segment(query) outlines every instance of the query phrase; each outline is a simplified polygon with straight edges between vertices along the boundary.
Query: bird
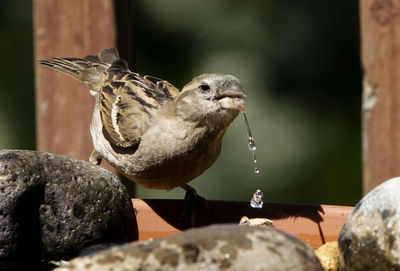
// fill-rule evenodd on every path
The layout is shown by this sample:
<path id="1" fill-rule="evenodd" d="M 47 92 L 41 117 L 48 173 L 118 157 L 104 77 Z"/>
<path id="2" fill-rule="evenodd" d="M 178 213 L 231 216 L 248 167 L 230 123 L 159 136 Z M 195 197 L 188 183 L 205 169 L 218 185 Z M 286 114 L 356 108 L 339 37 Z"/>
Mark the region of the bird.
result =
<path id="1" fill-rule="evenodd" d="M 134 182 L 146 188 L 168 190 L 179 187 L 191 192 L 196 191 L 188 183 L 209 168 L 217 159 L 221 150 L 222 139 L 228 127 L 241 111 L 245 110 L 246 104 L 244 99 L 246 95 L 240 80 L 229 74 L 203 74 L 195 77 L 180 90 L 165 80 L 152 76 L 139 74 L 129 69 L 127 61 L 119 57 L 118 49 L 109 48 L 101 51 L 96 55 L 89 55 L 82 58 L 53 58 L 49 60 L 40 60 L 39 63 L 63 72 L 84 83 L 88 88 L 95 101 L 90 130 L 94 148 L 88 160 L 98 166 L 104 158 L 121 173 Z"/>

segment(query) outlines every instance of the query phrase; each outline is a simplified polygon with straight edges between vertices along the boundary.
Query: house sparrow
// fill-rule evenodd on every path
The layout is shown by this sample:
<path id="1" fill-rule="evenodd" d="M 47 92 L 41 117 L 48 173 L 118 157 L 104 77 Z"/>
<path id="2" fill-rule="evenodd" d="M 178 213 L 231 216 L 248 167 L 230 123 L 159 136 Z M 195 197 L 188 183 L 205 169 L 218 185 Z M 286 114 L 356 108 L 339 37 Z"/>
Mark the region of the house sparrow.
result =
<path id="1" fill-rule="evenodd" d="M 221 150 L 221 142 L 225 131 L 241 110 L 245 110 L 244 93 L 240 80 L 231 75 L 209 74 L 199 75 L 183 87 L 181 91 L 166 81 L 152 76 L 143 75 L 130 71 L 125 60 L 120 59 L 116 49 L 106 49 L 99 52 L 98 56 L 89 55 L 82 58 L 55 58 L 39 62 L 61 71 L 85 83 L 96 100 L 90 128 L 94 149 L 89 160 L 99 165 L 103 157 L 121 173 L 136 183 L 148 188 L 169 190 L 179 186 L 188 191 L 192 189 L 187 183 L 201 174 L 215 162 Z"/>

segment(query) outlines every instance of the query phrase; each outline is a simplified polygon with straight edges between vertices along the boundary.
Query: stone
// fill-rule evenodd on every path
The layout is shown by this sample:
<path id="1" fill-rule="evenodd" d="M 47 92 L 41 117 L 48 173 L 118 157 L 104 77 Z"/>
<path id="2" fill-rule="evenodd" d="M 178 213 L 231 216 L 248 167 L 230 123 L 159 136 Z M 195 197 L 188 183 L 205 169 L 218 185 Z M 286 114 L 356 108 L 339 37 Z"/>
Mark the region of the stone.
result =
<path id="1" fill-rule="evenodd" d="M 357 204 L 347 220 L 339 236 L 340 262 L 342 270 L 400 270 L 400 178 L 393 178 L 383 183 L 372 190 Z"/>
<path id="2" fill-rule="evenodd" d="M 324 269 L 324 271 L 335 271 L 339 270 L 339 253 L 338 242 L 336 241 L 331 241 L 324 244 L 318 248 L 315 252 L 321 263 Z"/>
<path id="3" fill-rule="evenodd" d="M 117 177 L 107 170 L 87 162 L 81 161 L 64 156 L 41 152 L 12 150 L 0 150 L 0 263 L 17 261 L 23 259 L 24 262 L 75 255 L 85 247 L 95 243 L 118 242 L 125 242 L 137 240 L 137 225 L 132 204 L 125 187 L 121 183 Z"/>
<path id="4" fill-rule="evenodd" d="M 194 271 L 199 270 L 203 271 L 224 270 L 272 270 L 289 271 L 305 270 L 309 271 L 318 270 L 323 270 L 312 248 L 297 238 L 288 234 L 270 227 L 250 227 L 228 224 L 224 225 L 214 225 L 190 230 L 161 239 L 135 242 L 115 247 L 97 254 L 73 259 L 67 265 L 54 269 L 58 271 L 85 270 L 112 270 L 116 271 L 123 270 L 139 270 L 143 271 L 154 270 L 189 270 Z"/>
<path id="5" fill-rule="evenodd" d="M 246 216 L 244 216 L 240 219 L 239 224 L 241 226 L 249 226 L 268 227 L 275 227 L 274 223 L 273 221 L 266 218 L 251 218 L 251 219 Z"/>

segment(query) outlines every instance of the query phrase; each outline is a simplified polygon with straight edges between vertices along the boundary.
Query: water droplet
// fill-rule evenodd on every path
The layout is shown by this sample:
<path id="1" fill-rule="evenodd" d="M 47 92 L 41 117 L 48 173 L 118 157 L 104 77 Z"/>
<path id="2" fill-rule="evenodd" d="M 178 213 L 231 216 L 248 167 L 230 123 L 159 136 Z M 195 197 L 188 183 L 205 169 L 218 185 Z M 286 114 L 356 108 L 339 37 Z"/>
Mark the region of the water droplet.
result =
<path id="1" fill-rule="evenodd" d="M 253 152 L 254 169 L 254 173 L 257 174 L 261 173 L 260 172 L 260 171 L 257 165 L 257 160 L 255 152 Z"/>
<path id="2" fill-rule="evenodd" d="M 243 111 L 242 110 L 243 117 L 244 115 L 244 120 L 245 122 L 248 135 L 248 147 L 251 152 L 253 152 L 253 159 L 254 167 L 254 171 L 256 174 L 260 173 L 260 171 L 257 165 L 257 161 L 255 152 L 256 150 L 256 146 L 254 138 L 252 135 L 249 125 L 246 113 Z"/>
<path id="3" fill-rule="evenodd" d="M 256 149 L 256 147 L 255 142 L 253 137 L 249 137 L 249 142 L 248 146 L 250 151 L 255 151 Z"/>
<path id="4" fill-rule="evenodd" d="M 257 190 L 253 195 L 253 196 L 251 200 L 250 204 L 252 208 L 262 208 L 263 204 L 262 198 L 263 194 L 261 190 Z"/>

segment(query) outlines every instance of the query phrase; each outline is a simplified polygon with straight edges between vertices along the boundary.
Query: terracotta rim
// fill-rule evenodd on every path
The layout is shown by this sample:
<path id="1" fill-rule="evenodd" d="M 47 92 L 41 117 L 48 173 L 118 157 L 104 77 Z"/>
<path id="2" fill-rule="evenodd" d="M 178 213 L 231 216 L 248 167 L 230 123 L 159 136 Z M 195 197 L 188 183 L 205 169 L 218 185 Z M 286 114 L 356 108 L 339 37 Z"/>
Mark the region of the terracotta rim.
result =
<path id="1" fill-rule="evenodd" d="M 197 215 L 198 219 L 196 225 L 201 226 L 212 224 L 233 223 L 238 223 L 241 217 L 246 216 L 250 218 L 267 218 L 274 221 L 276 228 L 297 236 L 315 249 L 327 242 L 337 240 L 339 234 L 346 219 L 354 207 L 344 206 L 300 204 L 274 203 L 264 203 L 263 208 L 259 209 L 251 208 L 248 202 L 226 201 L 208 201 L 209 205 L 209 212 L 206 212 L 204 207 L 199 209 Z M 132 199 L 134 207 L 138 209 L 137 219 L 139 235 L 139 240 L 154 239 L 178 233 L 189 228 L 188 218 L 182 218 L 183 204 L 183 200 L 145 199 L 137 199 Z"/>

